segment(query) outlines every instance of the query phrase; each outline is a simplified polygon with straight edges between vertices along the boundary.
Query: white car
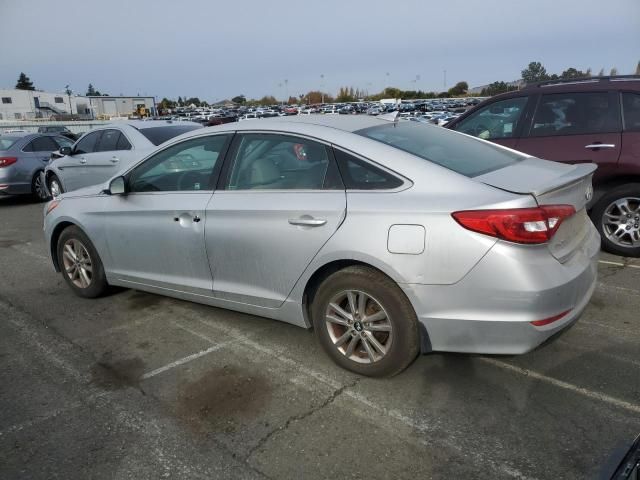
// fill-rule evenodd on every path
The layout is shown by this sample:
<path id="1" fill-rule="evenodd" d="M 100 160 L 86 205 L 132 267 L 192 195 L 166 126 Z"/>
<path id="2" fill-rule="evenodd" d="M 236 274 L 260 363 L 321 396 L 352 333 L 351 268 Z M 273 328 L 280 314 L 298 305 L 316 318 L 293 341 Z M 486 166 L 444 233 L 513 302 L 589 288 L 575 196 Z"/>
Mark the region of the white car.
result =
<path id="1" fill-rule="evenodd" d="M 111 124 L 92 130 L 84 135 L 71 147 L 63 147 L 52 158 L 42 174 L 43 183 L 51 196 L 56 197 L 65 192 L 104 182 L 132 164 L 164 142 L 183 133 L 202 127 L 202 125 L 193 122 L 151 121 L 126 121 Z"/>

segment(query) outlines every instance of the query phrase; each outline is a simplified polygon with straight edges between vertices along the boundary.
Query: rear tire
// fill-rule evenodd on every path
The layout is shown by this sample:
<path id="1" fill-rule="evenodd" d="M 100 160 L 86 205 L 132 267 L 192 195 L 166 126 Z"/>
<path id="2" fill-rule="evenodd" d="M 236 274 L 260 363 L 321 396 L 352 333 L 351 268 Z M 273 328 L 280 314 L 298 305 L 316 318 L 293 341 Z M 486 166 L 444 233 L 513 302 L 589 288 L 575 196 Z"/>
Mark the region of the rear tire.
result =
<path id="1" fill-rule="evenodd" d="M 34 199 L 41 202 L 48 200 L 50 197 L 46 190 L 41 177 L 41 171 L 37 171 L 32 180 L 31 189 L 31 193 Z"/>
<path id="2" fill-rule="evenodd" d="M 83 298 L 94 298 L 104 295 L 109 289 L 101 260 L 91 241 L 81 229 L 75 226 L 70 226 L 63 231 L 58 239 L 57 252 L 57 260 L 64 279 L 74 293 Z"/>
<path id="3" fill-rule="evenodd" d="M 622 256 L 633 257 L 640 257 L 640 183 L 632 183 L 617 187 L 608 192 L 596 203 L 591 212 L 591 219 L 602 237 L 602 247 L 605 251 Z"/>
<path id="4" fill-rule="evenodd" d="M 52 197 L 54 198 L 65 192 L 64 191 L 61 182 L 55 174 L 52 174 L 47 181 L 49 185 L 47 185 Z"/>
<path id="5" fill-rule="evenodd" d="M 395 282 L 378 271 L 368 267 L 352 266 L 334 273 L 325 279 L 313 296 L 311 303 L 311 311 L 315 332 L 322 347 L 337 364 L 346 369 L 362 375 L 374 377 L 392 376 L 398 374 L 413 362 L 419 351 L 419 340 L 418 319 L 410 302 Z"/>

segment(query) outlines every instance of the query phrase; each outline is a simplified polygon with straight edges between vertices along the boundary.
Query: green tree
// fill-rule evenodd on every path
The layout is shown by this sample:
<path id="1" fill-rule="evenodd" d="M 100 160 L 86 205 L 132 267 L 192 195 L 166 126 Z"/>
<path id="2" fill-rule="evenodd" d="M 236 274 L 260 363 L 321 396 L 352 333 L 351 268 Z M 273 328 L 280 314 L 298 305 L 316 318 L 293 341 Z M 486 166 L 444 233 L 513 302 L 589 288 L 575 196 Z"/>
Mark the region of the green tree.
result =
<path id="1" fill-rule="evenodd" d="M 96 91 L 92 84 L 90 83 L 88 86 L 86 94 L 86 96 L 96 96 Z"/>
<path id="2" fill-rule="evenodd" d="M 16 89 L 25 90 L 31 90 L 31 91 L 35 90 L 35 88 L 33 84 L 29 78 L 25 73 L 21 72 L 18 79 L 17 83 L 15 87 Z"/>
<path id="3" fill-rule="evenodd" d="M 278 100 L 275 97 L 271 95 L 267 95 L 258 100 L 258 104 L 263 105 L 274 105 L 278 104 Z"/>
<path id="4" fill-rule="evenodd" d="M 491 96 L 510 91 L 517 90 L 517 86 L 510 86 L 506 83 L 502 81 L 496 81 L 481 90 L 481 96 Z"/>
<path id="5" fill-rule="evenodd" d="M 187 106 L 193 104 L 197 107 L 201 106 L 201 102 L 199 98 L 197 97 L 192 97 L 188 99 L 187 99 L 184 101 Z"/>
<path id="6" fill-rule="evenodd" d="M 231 99 L 232 101 L 233 102 L 239 104 L 243 104 L 247 102 L 245 95 L 241 95 L 243 94 L 236 96 Z"/>
<path id="7" fill-rule="evenodd" d="M 635 75 L 640 75 L 640 60 L 637 64 L 635 71 Z"/>
<path id="8" fill-rule="evenodd" d="M 605 75 L 604 70 L 604 68 L 600 68 L 602 69 L 599 71 L 597 76 L 599 76 L 600 77 Z"/>
<path id="9" fill-rule="evenodd" d="M 466 94 L 469 88 L 468 84 L 465 80 L 460 82 L 456 83 L 453 87 L 448 90 L 449 95 L 452 96 L 461 96 Z"/>
<path id="10" fill-rule="evenodd" d="M 613 67 L 610 71 L 610 76 L 614 76 L 618 75 L 618 72 L 616 67 Z"/>
<path id="11" fill-rule="evenodd" d="M 591 76 L 584 72 L 583 72 L 572 67 L 571 67 L 561 73 L 560 78 L 563 79 L 575 79 L 584 78 L 588 76 Z"/>
<path id="12" fill-rule="evenodd" d="M 179 96 L 177 101 L 178 105 L 179 106 L 183 106 L 183 100 L 181 96 Z"/>
<path id="13" fill-rule="evenodd" d="M 526 69 L 521 71 L 522 78 L 526 84 L 529 84 L 547 80 L 551 78 L 544 67 L 540 62 L 530 62 Z"/>

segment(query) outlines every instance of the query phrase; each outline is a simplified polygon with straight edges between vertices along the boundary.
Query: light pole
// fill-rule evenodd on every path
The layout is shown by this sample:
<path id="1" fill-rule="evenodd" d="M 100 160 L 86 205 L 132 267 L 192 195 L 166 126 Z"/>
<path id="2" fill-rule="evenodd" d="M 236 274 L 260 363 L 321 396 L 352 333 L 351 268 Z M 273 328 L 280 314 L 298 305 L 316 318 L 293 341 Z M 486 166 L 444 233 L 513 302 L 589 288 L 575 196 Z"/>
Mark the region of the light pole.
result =
<path id="1" fill-rule="evenodd" d="M 321 81 L 321 103 L 324 104 L 324 74 L 322 74 L 320 75 Z"/>
<path id="2" fill-rule="evenodd" d="M 285 88 L 285 99 L 287 106 L 289 103 L 288 86 L 288 79 L 286 79 L 284 80 Z"/>
<path id="3" fill-rule="evenodd" d="M 70 111 L 69 109 L 69 112 L 71 116 L 73 113 L 72 105 L 71 100 L 71 94 L 73 93 L 68 84 L 65 87 L 65 92 L 68 96 L 69 104 Z"/>

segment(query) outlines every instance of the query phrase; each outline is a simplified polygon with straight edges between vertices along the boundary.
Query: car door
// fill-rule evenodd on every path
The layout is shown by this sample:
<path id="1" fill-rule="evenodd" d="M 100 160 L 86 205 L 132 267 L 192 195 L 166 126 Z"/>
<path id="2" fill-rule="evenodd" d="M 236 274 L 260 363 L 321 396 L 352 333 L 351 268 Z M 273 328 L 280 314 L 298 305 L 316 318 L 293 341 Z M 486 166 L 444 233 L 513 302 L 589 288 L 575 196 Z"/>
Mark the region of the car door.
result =
<path id="1" fill-rule="evenodd" d="M 622 103 L 624 127 L 622 135 L 622 148 L 619 160 L 620 173 L 640 175 L 640 92 L 622 92 Z"/>
<path id="2" fill-rule="evenodd" d="M 540 95 L 531 124 L 517 144 L 517 149 L 539 158 L 573 164 L 580 163 L 595 163 L 599 166 L 594 175 L 594 181 L 602 180 L 615 173 L 621 149 L 621 127 L 618 93 L 604 92 L 562 93 L 544 94 Z"/>
<path id="3" fill-rule="evenodd" d="M 155 154 L 126 174 L 128 193 L 124 195 L 114 195 L 106 198 L 103 216 L 104 234 L 108 243 L 109 256 L 105 266 L 108 276 L 115 278 L 120 283 L 133 286 L 139 284 L 177 291 L 211 296 L 212 278 L 204 243 L 205 221 L 205 208 L 213 192 L 213 187 L 230 139 L 230 133 L 197 137 L 176 143 Z"/>
<path id="4" fill-rule="evenodd" d="M 55 160 L 55 166 L 59 171 L 63 185 L 66 191 L 71 191 L 83 187 L 83 170 L 84 166 L 91 158 L 94 152 L 102 131 L 98 130 L 84 135 L 74 146 L 70 155 Z"/>
<path id="5" fill-rule="evenodd" d="M 280 307 L 300 276 L 320 249 L 338 229 L 346 213 L 346 194 L 343 186 L 336 183 L 337 169 L 329 147 L 304 137 L 274 133 L 243 133 L 235 136 L 223 177 L 223 189 L 215 191 L 207 207 L 206 249 L 214 273 L 213 288 L 215 297 L 236 302 L 272 308 Z"/>
<path id="6" fill-rule="evenodd" d="M 531 100 L 529 96 L 525 95 L 492 102 L 482 107 L 450 125 L 452 129 L 506 146 L 515 149 L 526 117 L 525 113 Z"/>
<path id="7" fill-rule="evenodd" d="M 22 150 L 24 157 L 30 159 L 28 173 L 30 179 L 35 171 L 44 169 L 49 160 L 51 152 L 58 149 L 58 144 L 49 136 L 40 136 L 30 141 Z"/>
<path id="8" fill-rule="evenodd" d="M 81 169 L 82 181 L 83 186 L 99 184 L 105 182 L 117 174 L 121 168 L 121 160 L 128 157 L 131 148 L 131 144 L 123 133 L 116 129 L 104 129 L 97 142 L 93 154 L 86 156 L 86 162 Z"/>

